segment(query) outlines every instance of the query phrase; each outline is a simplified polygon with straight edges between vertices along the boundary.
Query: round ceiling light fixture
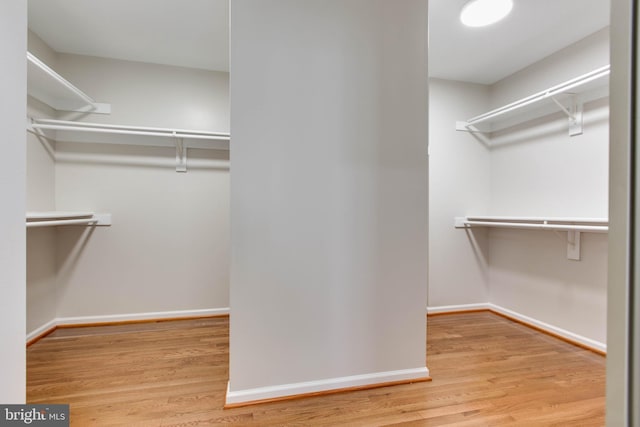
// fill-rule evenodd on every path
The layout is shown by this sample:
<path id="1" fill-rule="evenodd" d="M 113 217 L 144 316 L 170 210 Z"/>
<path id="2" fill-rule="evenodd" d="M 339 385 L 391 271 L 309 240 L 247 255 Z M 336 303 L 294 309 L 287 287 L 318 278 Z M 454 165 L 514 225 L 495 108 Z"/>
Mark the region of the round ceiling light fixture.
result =
<path id="1" fill-rule="evenodd" d="M 513 7 L 513 0 L 469 0 L 464 6 L 460 15 L 460 19 L 463 24 L 470 27 L 480 27 L 490 25 L 504 18 L 509 14 Z"/>

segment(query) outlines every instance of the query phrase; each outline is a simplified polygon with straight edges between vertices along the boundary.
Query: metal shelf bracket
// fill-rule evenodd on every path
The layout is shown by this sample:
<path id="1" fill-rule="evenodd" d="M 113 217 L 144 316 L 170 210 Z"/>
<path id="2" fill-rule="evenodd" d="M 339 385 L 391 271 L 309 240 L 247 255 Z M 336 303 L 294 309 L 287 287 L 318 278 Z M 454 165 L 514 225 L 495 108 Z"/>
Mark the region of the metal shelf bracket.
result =
<path id="1" fill-rule="evenodd" d="M 575 136 L 583 134 L 583 104 L 578 97 L 575 95 L 571 97 L 571 104 L 569 108 L 566 107 L 561 103 L 553 96 L 549 96 L 557 106 L 568 116 L 569 132 L 569 136 Z"/>
<path id="2" fill-rule="evenodd" d="M 176 132 L 173 132 L 173 135 L 176 140 L 176 172 L 180 172 L 184 173 L 187 172 L 187 148 L 184 143 L 184 139 L 177 137 Z"/>

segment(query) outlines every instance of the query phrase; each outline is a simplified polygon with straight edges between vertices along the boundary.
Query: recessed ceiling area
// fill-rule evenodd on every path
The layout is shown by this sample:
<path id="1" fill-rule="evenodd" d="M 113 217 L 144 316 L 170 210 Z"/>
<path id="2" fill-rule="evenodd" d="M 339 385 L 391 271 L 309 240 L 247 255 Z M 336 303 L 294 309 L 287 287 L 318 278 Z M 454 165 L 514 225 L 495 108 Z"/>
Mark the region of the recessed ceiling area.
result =
<path id="1" fill-rule="evenodd" d="M 57 52 L 85 55 L 220 71 L 229 71 L 229 0 L 29 0 L 28 12 L 29 28 Z"/>
<path id="2" fill-rule="evenodd" d="M 462 24 L 459 17 L 466 0 L 429 0 L 429 76 L 446 79 L 485 84 L 492 84 L 609 25 L 609 0 L 515 0 L 511 13 L 503 20 L 486 27 L 476 28 L 467 27 Z"/>

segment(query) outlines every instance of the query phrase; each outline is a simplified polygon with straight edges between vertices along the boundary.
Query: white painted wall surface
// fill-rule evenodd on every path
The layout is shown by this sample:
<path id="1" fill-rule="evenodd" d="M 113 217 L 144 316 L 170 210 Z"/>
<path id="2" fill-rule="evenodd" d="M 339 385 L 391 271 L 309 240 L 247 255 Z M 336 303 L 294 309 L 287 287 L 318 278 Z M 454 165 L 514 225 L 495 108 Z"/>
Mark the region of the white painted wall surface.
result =
<path id="1" fill-rule="evenodd" d="M 609 64 L 609 50 L 610 44 L 609 29 L 605 28 L 579 41 L 496 83 L 492 86 L 491 97 L 491 107 L 495 108 L 548 88 L 603 66 Z"/>
<path id="2" fill-rule="evenodd" d="M 229 186 L 228 151 L 189 149 L 190 165 L 187 173 L 175 173 L 175 150 L 170 148 L 66 143 L 59 142 L 57 148 L 56 185 L 57 207 L 62 210 L 89 210 L 113 213 L 112 227 L 98 227 L 92 232 L 82 227 L 59 227 L 57 238 L 57 258 L 59 299 L 58 318 L 220 308 L 228 308 L 229 246 Z"/>
<path id="3" fill-rule="evenodd" d="M 581 336 L 602 343 L 606 343 L 607 283 L 607 251 L 608 247 L 606 234 L 583 233 L 581 237 L 582 249 L 580 262 L 566 259 L 566 233 L 562 232 L 540 231 L 492 229 L 490 233 L 490 302 L 496 305 Z"/>
<path id="4" fill-rule="evenodd" d="M 92 57 L 79 55 L 59 54 L 56 70 L 97 101 L 112 104 L 112 110 L 110 115 L 91 114 L 84 117 L 76 113 L 61 113 L 60 118 L 102 123 L 110 123 L 126 125 L 189 129 L 229 132 L 229 73 Z"/>
<path id="5" fill-rule="evenodd" d="M 0 83 L 0 123 L 2 127 L 2 139 L 3 155 L 9 160 L 0 170 L 0 196 L 2 200 L 0 216 L 0 287 L 2 294 L 0 301 L 0 339 L 2 343 L 0 354 L 0 402 L 7 404 L 25 402 L 26 395 L 25 348 L 24 344 L 26 303 L 25 293 L 26 243 L 24 221 L 26 198 L 25 194 L 26 178 L 25 118 L 26 114 L 26 52 L 27 4 L 21 0 L 7 0 L 0 3 L 0 50 L 2 54 L 2 67 Z"/>
<path id="6" fill-rule="evenodd" d="M 56 245 L 56 229 L 52 227 L 27 228 L 27 285 L 26 289 L 27 303 L 27 334 L 32 333 L 42 326 L 50 323 L 56 316 L 58 303 L 57 288 Z M 26 132 L 27 163 L 26 168 L 27 183 L 26 188 L 26 211 L 55 211 L 55 142 L 44 138 L 36 137 L 32 132 Z M 53 110 L 29 96 L 27 113 L 31 117 L 52 118 L 55 114 Z"/>
<path id="7" fill-rule="evenodd" d="M 567 115 L 560 113 L 494 134 L 494 146 L 491 151 L 491 215 L 602 218 L 608 218 L 608 98 L 599 100 L 584 105 L 584 126 L 582 135 L 569 137 Z"/>
<path id="8" fill-rule="evenodd" d="M 569 138 L 566 115 L 560 113 L 524 122 L 514 127 L 492 134 L 492 146 L 489 150 L 471 134 L 453 131 L 455 122 L 485 112 L 501 103 L 511 102 L 608 63 L 608 30 L 597 33 L 489 87 L 482 88 L 456 82 L 431 80 L 430 138 L 430 264 L 429 307 L 434 308 L 489 303 L 579 336 L 604 348 L 606 339 L 607 261 L 607 235 L 582 234 L 582 261 L 571 261 L 566 258 L 566 233 L 475 228 L 473 232 L 453 229 L 454 216 L 478 215 L 608 217 L 608 98 L 585 104 L 584 135 Z"/>
<path id="9" fill-rule="evenodd" d="M 429 188 L 429 307 L 484 303 L 489 301 L 488 263 L 489 259 L 487 230 L 480 230 L 469 233 L 453 228 L 453 218 L 457 216 L 485 214 L 489 213 L 491 150 L 466 133 L 456 131 L 453 123 L 467 117 L 473 117 L 488 109 L 489 86 L 434 79 L 429 79 L 429 102 Z"/>
<path id="10" fill-rule="evenodd" d="M 27 284 L 26 291 L 27 305 L 26 314 L 27 338 L 42 331 L 42 327 L 50 327 L 57 314 L 58 301 L 56 257 L 56 229 L 52 227 L 27 228 Z M 55 141 L 38 137 L 27 131 L 26 136 L 27 159 L 26 211 L 52 211 L 56 210 L 55 195 Z M 28 31 L 28 51 L 55 69 L 57 54 L 33 32 Z M 28 97 L 27 104 L 27 113 L 29 117 L 48 118 L 55 118 L 57 112 L 34 98 Z"/>
<path id="11" fill-rule="evenodd" d="M 92 233 L 70 227 L 59 229 L 57 250 L 60 294 L 58 317 L 92 316 L 183 310 L 228 308 L 229 266 L 229 176 L 227 151 L 188 149 L 188 173 L 175 173 L 175 148 L 57 143 L 56 202 L 59 210 L 90 210 L 113 213 L 113 225 L 108 228 L 98 228 Z M 83 119 L 89 121 L 134 125 L 227 131 L 229 127 L 228 74 L 167 66 L 62 54 L 58 58 L 59 71 L 97 100 L 112 104 L 112 115 L 92 115 Z"/>
<path id="12" fill-rule="evenodd" d="M 29 154 L 29 199 L 34 210 L 49 210 L 52 202 L 45 197 L 55 195 L 55 209 L 60 210 L 84 210 L 113 213 L 113 226 L 92 229 L 83 227 L 60 227 L 29 232 L 29 268 L 30 288 L 29 333 L 56 318 L 83 318 L 89 321 L 121 315 L 135 315 L 182 311 L 224 309 L 228 308 L 229 266 L 229 151 L 188 149 L 188 173 L 175 173 L 175 149 L 168 148 L 59 142 L 55 145 L 55 177 L 46 163 L 48 157 L 37 140 Z M 59 113 L 60 118 L 133 125 L 201 129 L 224 131 L 229 130 L 228 74 L 223 73 L 71 55 L 57 54 L 55 69 L 95 99 L 112 104 L 112 114 L 81 117 L 76 113 Z M 49 280 L 53 269 L 57 295 L 54 312 L 42 306 L 41 295 L 51 291 Z M 48 111 L 33 111 L 34 117 L 49 117 Z M 46 54 L 46 46 L 42 41 L 38 48 Z"/>
<path id="13" fill-rule="evenodd" d="M 608 98 L 585 104 L 584 134 L 569 138 L 566 115 L 557 114 L 529 122 L 494 135 L 496 144 L 491 153 L 491 215 L 534 216 L 608 217 Z M 602 343 L 606 342 L 607 235 L 582 234 L 582 260 L 572 261 L 566 259 L 566 234 L 534 231 L 500 230 L 492 229 L 489 236 L 490 270 L 490 302 Z M 492 99 L 510 101 L 525 96 L 524 88 L 535 92 L 608 63 L 608 34 L 606 30 L 595 34 L 492 86 Z"/>
<path id="14" fill-rule="evenodd" d="M 365 374 L 365 383 L 386 381 L 400 371 L 410 376 L 425 376 L 425 309 L 427 294 L 427 102 L 427 2 L 423 0 L 390 1 L 386 0 L 320 0 L 300 2 L 293 0 L 235 0 L 231 6 L 232 180 L 232 265 L 230 351 L 230 391 L 227 402 L 312 391 L 314 386 L 327 389 L 348 386 Z"/>
<path id="15" fill-rule="evenodd" d="M 50 47 L 36 34 L 29 29 L 27 38 L 28 42 L 28 51 L 34 55 L 50 67 L 55 70 L 57 69 L 57 58 L 58 54 Z"/>

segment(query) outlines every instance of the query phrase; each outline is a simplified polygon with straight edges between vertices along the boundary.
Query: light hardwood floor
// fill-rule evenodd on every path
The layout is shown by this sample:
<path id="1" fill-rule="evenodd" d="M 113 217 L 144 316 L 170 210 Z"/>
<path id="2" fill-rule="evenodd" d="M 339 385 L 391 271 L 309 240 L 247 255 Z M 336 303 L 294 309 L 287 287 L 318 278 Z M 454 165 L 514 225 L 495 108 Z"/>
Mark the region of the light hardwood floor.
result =
<path id="1" fill-rule="evenodd" d="M 60 329 L 29 347 L 27 353 L 27 400 L 31 403 L 69 403 L 71 407 L 71 424 L 75 426 L 196 426 L 219 425 L 299 426 L 320 425 L 376 426 L 389 425 L 414 426 L 603 426 L 605 406 L 605 358 L 487 312 L 428 317 L 427 362 L 433 381 L 315 397 L 223 410 L 224 396 L 228 375 L 228 319 L 220 318 L 112 326 Z"/>

